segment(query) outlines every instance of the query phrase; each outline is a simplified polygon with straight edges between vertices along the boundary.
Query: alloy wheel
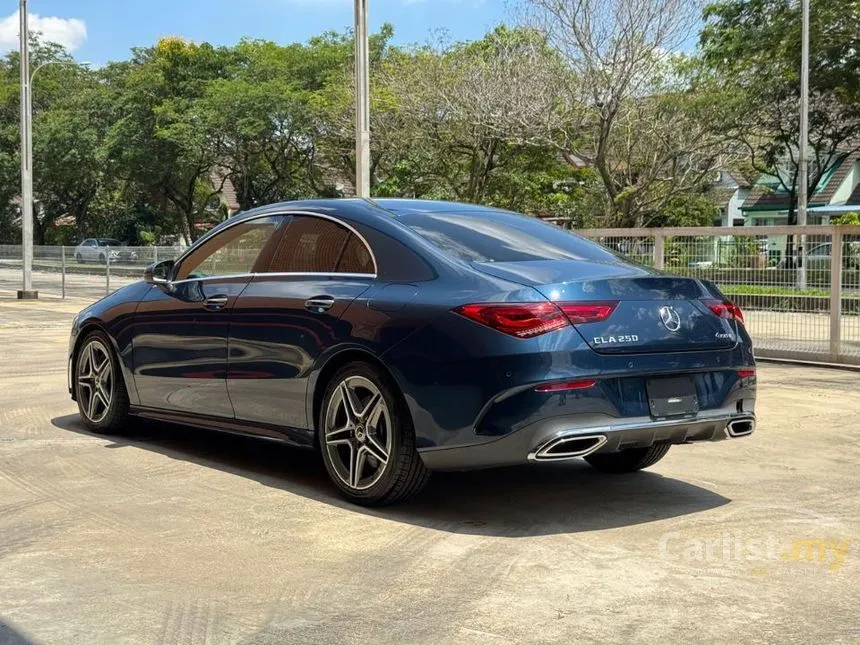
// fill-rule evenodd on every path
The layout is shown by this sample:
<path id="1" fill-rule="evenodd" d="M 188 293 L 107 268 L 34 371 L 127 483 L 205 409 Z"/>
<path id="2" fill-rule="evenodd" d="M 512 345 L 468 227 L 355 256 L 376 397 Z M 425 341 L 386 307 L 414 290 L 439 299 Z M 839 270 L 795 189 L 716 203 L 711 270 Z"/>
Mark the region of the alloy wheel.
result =
<path id="1" fill-rule="evenodd" d="M 77 373 L 78 397 L 82 413 L 86 416 L 89 421 L 96 424 L 104 420 L 110 408 L 114 393 L 114 378 L 111 360 L 109 351 L 100 340 L 94 339 L 87 343 L 81 352 L 78 360 Z"/>
<path id="2" fill-rule="evenodd" d="M 392 452 L 393 431 L 389 409 L 379 388 L 370 380 L 362 376 L 355 375 L 344 378 L 333 392 L 329 400 L 325 415 L 324 438 L 325 449 L 335 474 L 350 489 L 358 491 L 368 489 L 378 482 L 384 473 Z"/>

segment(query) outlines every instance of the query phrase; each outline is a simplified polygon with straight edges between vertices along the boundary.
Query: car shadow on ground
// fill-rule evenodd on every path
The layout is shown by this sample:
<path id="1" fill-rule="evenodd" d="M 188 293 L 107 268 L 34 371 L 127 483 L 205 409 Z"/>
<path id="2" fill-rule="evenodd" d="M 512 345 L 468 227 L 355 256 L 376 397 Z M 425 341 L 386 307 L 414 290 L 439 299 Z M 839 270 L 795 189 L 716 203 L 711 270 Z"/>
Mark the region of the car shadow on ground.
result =
<path id="1" fill-rule="evenodd" d="M 26 637 L 9 623 L 0 617 L 0 645 L 35 645 L 35 641 Z"/>
<path id="2" fill-rule="evenodd" d="M 732 500 L 693 484 L 647 471 L 626 475 L 604 475 L 580 460 L 566 463 L 531 465 L 479 471 L 434 473 L 426 489 L 419 496 L 398 505 L 373 509 L 362 508 L 344 501 L 333 487 L 318 456 L 280 443 L 159 422 L 139 420 L 130 434 L 113 438 L 108 448 L 139 448 L 255 480 L 262 484 L 347 510 L 449 532 L 494 536 L 519 537 L 600 530 L 649 522 L 710 510 L 728 503 Z M 76 414 L 52 419 L 54 427 L 95 437 L 85 429 Z"/>

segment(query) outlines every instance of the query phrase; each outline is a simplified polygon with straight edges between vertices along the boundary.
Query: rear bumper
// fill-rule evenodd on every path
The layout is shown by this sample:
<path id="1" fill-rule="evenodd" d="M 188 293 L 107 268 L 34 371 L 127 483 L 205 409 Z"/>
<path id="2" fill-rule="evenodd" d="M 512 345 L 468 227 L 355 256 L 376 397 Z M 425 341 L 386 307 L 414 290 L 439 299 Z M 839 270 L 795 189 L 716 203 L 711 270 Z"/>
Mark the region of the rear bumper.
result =
<path id="1" fill-rule="evenodd" d="M 435 470 L 462 470 L 512 465 L 528 462 L 558 461 L 630 448 L 648 447 L 656 443 L 682 444 L 738 438 L 752 434 L 755 428 L 755 414 L 748 412 L 727 411 L 723 409 L 700 414 L 693 419 L 655 421 L 649 417 L 599 420 L 594 418 L 558 417 L 536 423 L 489 443 L 452 448 L 427 449 L 420 452 L 426 467 Z"/>

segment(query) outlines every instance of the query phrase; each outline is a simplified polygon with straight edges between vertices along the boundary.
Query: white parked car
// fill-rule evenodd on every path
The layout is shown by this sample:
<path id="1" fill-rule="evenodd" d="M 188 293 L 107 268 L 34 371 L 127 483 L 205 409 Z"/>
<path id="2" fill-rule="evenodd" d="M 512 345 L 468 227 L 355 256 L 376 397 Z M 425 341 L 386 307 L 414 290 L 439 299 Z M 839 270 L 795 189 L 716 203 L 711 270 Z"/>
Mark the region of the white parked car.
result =
<path id="1" fill-rule="evenodd" d="M 75 259 L 77 263 L 92 262 L 106 263 L 109 256 L 112 262 L 134 262 L 137 258 L 137 253 L 118 240 L 110 238 L 87 238 L 75 248 Z"/>

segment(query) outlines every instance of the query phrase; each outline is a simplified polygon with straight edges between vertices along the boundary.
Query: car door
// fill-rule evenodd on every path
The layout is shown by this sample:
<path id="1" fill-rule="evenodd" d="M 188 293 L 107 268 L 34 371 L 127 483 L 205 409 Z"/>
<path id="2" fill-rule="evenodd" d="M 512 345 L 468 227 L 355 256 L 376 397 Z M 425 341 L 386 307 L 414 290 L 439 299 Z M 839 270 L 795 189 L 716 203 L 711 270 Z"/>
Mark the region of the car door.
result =
<path id="1" fill-rule="evenodd" d="M 321 354 L 352 337 L 352 330 L 340 318 L 348 306 L 371 285 L 376 275 L 375 260 L 367 243 L 356 231 L 344 223 L 329 216 L 294 214 L 286 225 L 266 271 L 257 273 L 235 303 L 230 330 L 228 370 L 228 389 L 238 419 L 254 423 L 301 429 L 312 427 L 306 413 L 306 397 L 309 373 Z"/>
<path id="2" fill-rule="evenodd" d="M 282 218 L 269 216 L 240 221 L 223 229 L 200 245 L 192 248 L 175 266 L 171 282 L 164 285 L 154 285 L 139 304 L 135 317 L 133 347 L 134 378 L 142 406 L 198 415 L 233 418 L 234 414 L 226 388 L 227 344 L 230 314 L 236 299 L 249 283 L 256 263 L 282 223 Z"/>
<path id="3" fill-rule="evenodd" d="M 96 250 L 97 252 L 97 244 L 96 240 L 92 239 L 85 240 L 81 246 L 81 257 L 83 261 L 95 261 L 97 258 Z"/>

